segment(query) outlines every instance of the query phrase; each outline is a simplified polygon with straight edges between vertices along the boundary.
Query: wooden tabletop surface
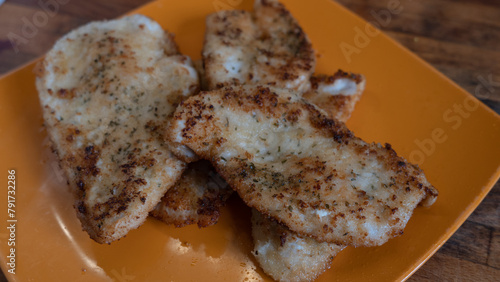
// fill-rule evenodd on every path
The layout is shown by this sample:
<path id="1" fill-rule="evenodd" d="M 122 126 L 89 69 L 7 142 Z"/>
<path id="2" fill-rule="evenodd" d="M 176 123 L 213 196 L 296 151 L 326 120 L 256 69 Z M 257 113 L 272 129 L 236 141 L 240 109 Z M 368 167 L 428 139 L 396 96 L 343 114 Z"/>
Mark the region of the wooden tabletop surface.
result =
<path id="1" fill-rule="evenodd" d="M 498 113 L 500 113 L 500 1 L 491 0 L 336 0 L 366 20 L 372 21 L 394 2 L 399 3 L 402 8 L 400 14 L 391 14 L 391 18 L 383 21 L 381 28 L 390 36 L 425 60 Z M 470 217 L 440 250 L 411 277 L 408 281 L 500 281 L 500 181 Z M 14 49 L 8 37 L 9 32 L 22 34 L 23 20 L 32 19 L 36 12 L 42 10 L 38 0 L 7 0 L 0 8 L 0 75 L 24 64 L 44 54 L 58 38 L 74 28 L 90 21 L 115 17 L 150 1 L 146 0 L 113 0 L 103 1 L 91 0 L 83 1 L 55 0 L 60 4 L 57 13 L 50 15 L 49 20 L 37 30 L 27 42 L 20 42 Z"/>

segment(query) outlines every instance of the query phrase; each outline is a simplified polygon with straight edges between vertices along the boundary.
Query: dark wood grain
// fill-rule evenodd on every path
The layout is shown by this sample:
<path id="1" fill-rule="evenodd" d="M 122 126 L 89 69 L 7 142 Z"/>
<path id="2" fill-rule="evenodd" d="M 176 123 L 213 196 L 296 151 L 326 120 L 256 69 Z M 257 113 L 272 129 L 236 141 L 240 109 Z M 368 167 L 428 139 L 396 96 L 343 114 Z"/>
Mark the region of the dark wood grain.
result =
<path id="1" fill-rule="evenodd" d="M 336 0 L 368 21 L 376 21 L 376 14 L 382 13 L 393 3 L 397 3 L 403 9 L 398 13 L 391 13 L 390 20 L 384 21 L 381 27 L 387 34 L 415 53 L 483 102 L 495 111 L 500 114 L 500 1 L 494 0 L 412 0 Z M 408 281 L 498 281 L 500 276 L 500 184 L 498 182 L 481 204 L 461 227 L 439 251 L 411 277 Z M 150 1 L 146 0 L 72 1 L 60 6 L 56 15 L 47 21 L 26 44 L 19 45 L 16 52 L 8 40 L 9 32 L 22 34 L 23 18 L 31 20 L 37 11 L 41 10 L 37 0 L 8 0 L 0 9 L 0 74 L 10 71 L 45 53 L 58 38 L 72 29 L 89 21 L 115 17 Z"/>

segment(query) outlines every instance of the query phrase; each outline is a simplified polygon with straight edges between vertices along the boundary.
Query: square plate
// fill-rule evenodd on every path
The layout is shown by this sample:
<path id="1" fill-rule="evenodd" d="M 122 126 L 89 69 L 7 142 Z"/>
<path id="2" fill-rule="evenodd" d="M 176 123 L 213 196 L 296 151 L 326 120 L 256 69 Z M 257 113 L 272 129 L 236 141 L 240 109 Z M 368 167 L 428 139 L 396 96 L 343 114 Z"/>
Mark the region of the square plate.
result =
<path id="1" fill-rule="evenodd" d="M 403 235 L 379 247 L 367 248 L 348 248 L 336 257 L 331 268 L 318 281 L 386 281 L 406 279 L 442 245 L 464 221 L 485 196 L 500 176 L 500 117 L 423 61 L 335 2 L 329 0 L 305 1 L 283 1 L 304 28 L 318 53 L 317 73 L 334 73 L 338 68 L 364 74 L 367 78 L 367 89 L 347 125 L 360 137 L 369 142 L 391 143 L 398 153 L 423 168 L 429 180 L 440 192 L 437 202 L 430 208 L 417 208 Z M 252 245 L 248 210 L 236 196 L 230 202 L 217 225 L 201 230 L 194 226 L 177 229 L 151 219 L 119 241 L 109 245 L 98 245 L 82 230 L 72 206 L 72 197 L 56 161 L 47 147 L 48 142 L 42 123 L 41 110 L 34 84 L 34 62 L 0 79 L 0 151 L 4 190 L 0 198 L 0 220 L 3 226 L 0 236 L 1 267 L 9 280 L 76 281 L 131 281 L 249 281 L 270 279 L 260 270 L 250 252 Z M 185 1 L 155 1 L 133 12 L 148 15 L 174 34 L 182 52 L 198 60 L 202 46 L 205 16 L 221 8 L 252 8 L 251 0 Z M 7 176 L 10 169 L 16 169 L 16 275 L 7 274 L 7 258 L 9 254 L 7 222 Z"/>

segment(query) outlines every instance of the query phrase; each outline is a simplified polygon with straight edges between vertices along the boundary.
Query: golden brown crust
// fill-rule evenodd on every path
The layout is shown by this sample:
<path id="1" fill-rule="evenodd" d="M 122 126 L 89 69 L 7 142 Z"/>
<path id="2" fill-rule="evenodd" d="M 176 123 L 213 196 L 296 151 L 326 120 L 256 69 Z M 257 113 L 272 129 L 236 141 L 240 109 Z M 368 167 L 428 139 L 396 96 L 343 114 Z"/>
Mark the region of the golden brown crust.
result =
<path id="1" fill-rule="evenodd" d="M 74 189 L 76 198 L 75 207 L 83 228 L 98 243 L 109 243 L 126 235 L 128 231 L 140 226 L 168 189 L 181 175 L 186 165 L 171 153 L 164 141 L 167 119 L 181 100 L 197 91 L 198 80 L 188 58 L 180 54 L 172 36 L 164 31 L 157 23 L 143 16 L 136 15 L 112 21 L 91 23 L 71 32 L 57 42 L 54 47 L 37 67 L 37 87 L 48 133 L 70 185 Z"/>
<path id="2" fill-rule="evenodd" d="M 233 191 L 215 171 L 209 162 L 202 160 L 189 165 L 179 181 L 171 188 L 167 192 L 160 202 L 150 214 L 154 217 L 168 224 L 172 224 L 177 227 L 181 227 L 192 224 L 196 224 L 200 227 L 207 227 L 216 224 L 219 218 L 221 209 Z"/>
<path id="3" fill-rule="evenodd" d="M 259 86 L 237 86 L 203 93 L 184 101 L 176 111 L 171 127 L 171 141 L 186 145 L 202 158 L 210 160 L 217 170 L 248 205 L 267 215 L 274 217 L 297 233 L 313 237 L 320 241 L 359 246 L 370 246 L 383 244 L 390 238 L 401 234 L 415 207 L 425 199 L 432 201 L 437 197 L 437 192 L 418 167 L 397 156 L 390 145 L 368 144 L 356 137 L 342 122 L 327 118 L 323 111 L 301 99 L 298 94 L 282 89 Z"/>
<path id="4" fill-rule="evenodd" d="M 256 0 L 253 13 L 238 10 L 222 11 L 207 16 L 205 39 L 203 51 L 203 62 L 206 72 L 206 79 L 209 89 L 219 88 L 228 85 L 261 83 L 297 90 L 306 89 L 309 77 L 314 70 L 315 58 L 311 43 L 297 22 L 286 8 L 277 1 L 266 1 Z"/>

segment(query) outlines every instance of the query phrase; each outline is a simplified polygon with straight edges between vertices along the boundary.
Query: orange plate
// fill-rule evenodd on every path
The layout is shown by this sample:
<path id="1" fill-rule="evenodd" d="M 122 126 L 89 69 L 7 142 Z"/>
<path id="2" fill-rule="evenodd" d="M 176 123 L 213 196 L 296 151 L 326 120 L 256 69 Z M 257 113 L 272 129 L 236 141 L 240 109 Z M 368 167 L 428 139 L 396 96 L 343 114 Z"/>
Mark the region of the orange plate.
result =
<path id="1" fill-rule="evenodd" d="M 332 73 L 339 68 L 365 74 L 368 82 L 366 91 L 348 125 L 363 140 L 392 143 L 396 151 L 411 161 L 419 163 L 440 193 L 437 203 L 429 208 L 417 208 L 403 235 L 380 247 L 366 248 L 348 248 L 335 258 L 332 268 L 320 277 L 320 281 L 385 281 L 406 279 L 448 239 L 480 202 L 499 178 L 500 150 L 500 117 L 437 71 L 383 34 L 377 33 L 362 20 L 334 2 L 328 0 L 308 1 L 283 1 L 304 27 L 319 54 L 318 73 Z M 177 229 L 151 219 L 123 239 L 110 245 L 100 245 L 94 242 L 82 231 L 72 206 L 72 198 L 54 158 L 46 147 L 47 139 L 43 129 L 41 111 L 35 88 L 32 63 L 0 80 L 0 127 L 2 136 L 0 142 L 1 167 L 3 191 L 0 200 L 1 234 L 0 238 L 1 268 L 10 280 L 77 281 L 82 280 L 97 281 L 114 279 L 121 281 L 244 281 L 269 279 L 259 268 L 251 254 L 251 240 L 248 209 L 238 199 L 233 198 L 216 226 L 200 230 L 195 226 Z M 174 33 L 182 51 L 196 59 L 200 58 L 204 29 L 204 17 L 220 8 L 232 8 L 230 3 L 240 3 L 236 8 L 251 8 L 251 1 L 232 0 L 202 1 L 185 0 L 181 1 L 156 1 L 133 12 L 147 15 L 158 21 L 164 28 Z M 7 223 L 7 169 L 16 169 L 16 275 L 7 274 L 6 257 L 9 253 Z M 350 57 L 343 54 L 341 46 L 352 49 Z"/>

